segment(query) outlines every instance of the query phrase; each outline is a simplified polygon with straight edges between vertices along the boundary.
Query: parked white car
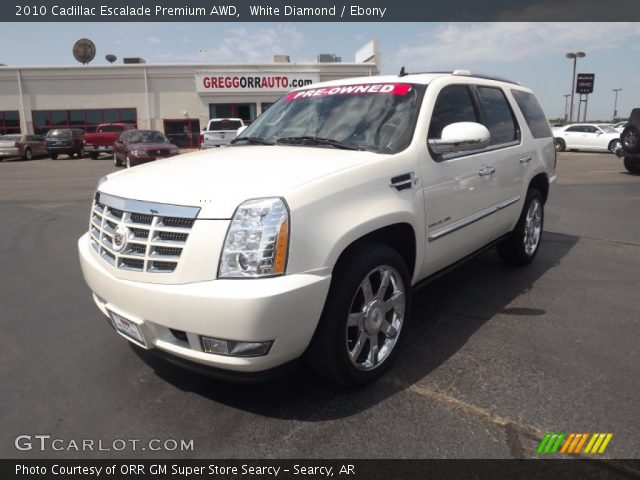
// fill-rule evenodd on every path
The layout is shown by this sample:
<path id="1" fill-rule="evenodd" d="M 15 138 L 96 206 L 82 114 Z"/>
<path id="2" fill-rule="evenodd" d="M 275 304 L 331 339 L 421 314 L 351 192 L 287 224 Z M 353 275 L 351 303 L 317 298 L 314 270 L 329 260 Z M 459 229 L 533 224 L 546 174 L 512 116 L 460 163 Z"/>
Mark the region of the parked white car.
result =
<path id="1" fill-rule="evenodd" d="M 627 125 L 628 123 L 628 121 L 622 121 L 624 122 L 620 122 L 613 125 L 613 129 L 620 133 L 622 133 L 622 132 Z"/>
<path id="2" fill-rule="evenodd" d="M 226 145 L 232 141 L 237 136 L 238 132 L 244 129 L 245 125 L 243 120 L 239 118 L 214 118 L 209 121 L 205 130 L 202 131 L 201 149 L 204 149 Z"/>
<path id="3" fill-rule="evenodd" d="M 411 314 L 412 286 L 433 278 L 455 264 L 496 244 L 504 262 L 524 266 L 533 260 L 541 246 L 545 202 L 555 175 L 555 150 L 550 126 L 532 91 L 518 84 L 460 72 L 353 78 L 310 86 L 285 95 L 241 134 L 232 145 L 216 153 L 201 151 L 107 175 L 100 180 L 91 209 L 89 231 L 78 240 L 81 267 L 96 304 L 114 329 L 129 341 L 191 368 L 210 367 L 210 373 L 251 379 L 264 376 L 303 356 L 320 374 L 349 385 L 369 383 L 389 369 L 403 342 Z"/>
<path id="4" fill-rule="evenodd" d="M 620 138 L 620 132 L 615 131 L 611 125 L 586 124 L 572 124 L 553 129 L 557 151 L 573 150 L 596 151 L 609 151 L 614 154 L 621 147 Z"/>

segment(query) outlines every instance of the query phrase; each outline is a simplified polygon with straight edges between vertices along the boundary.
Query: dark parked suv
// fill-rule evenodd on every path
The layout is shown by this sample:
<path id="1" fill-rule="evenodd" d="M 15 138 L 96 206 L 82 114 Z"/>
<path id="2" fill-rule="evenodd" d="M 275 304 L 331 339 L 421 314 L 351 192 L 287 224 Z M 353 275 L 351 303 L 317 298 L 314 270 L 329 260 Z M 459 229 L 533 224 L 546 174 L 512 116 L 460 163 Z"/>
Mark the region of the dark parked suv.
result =
<path id="1" fill-rule="evenodd" d="M 60 154 L 65 154 L 71 157 L 76 155 L 80 158 L 84 156 L 83 141 L 83 136 L 84 132 L 82 129 L 68 128 L 63 129 L 54 129 L 49 131 L 46 136 L 47 149 L 51 158 L 55 160 Z"/>
<path id="2" fill-rule="evenodd" d="M 616 151 L 616 154 L 620 157 L 624 158 L 624 166 L 631 174 L 640 174 L 640 108 L 636 108 L 632 110 L 627 126 L 624 129 L 621 135 L 621 148 Z"/>

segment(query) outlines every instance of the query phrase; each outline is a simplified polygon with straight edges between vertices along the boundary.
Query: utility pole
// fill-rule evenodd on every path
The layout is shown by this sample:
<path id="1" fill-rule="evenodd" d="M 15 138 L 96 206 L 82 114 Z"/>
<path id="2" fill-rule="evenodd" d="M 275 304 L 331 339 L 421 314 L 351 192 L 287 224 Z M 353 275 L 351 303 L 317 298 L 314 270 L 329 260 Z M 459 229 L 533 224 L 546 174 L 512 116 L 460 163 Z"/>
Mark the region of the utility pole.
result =
<path id="1" fill-rule="evenodd" d="M 571 85 L 571 102 L 569 119 L 569 123 L 573 123 L 574 92 L 575 93 L 576 70 L 577 58 L 584 58 L 587 54 L 584 52 L 570 52 L 566 54 L 566 58 L 573 59 L 573 69 Z"/>
<path id="2" fill-rule="evenodd" d="M 569 99 L 571 96 L 571 94 L 566 94 L 564 95 L 565 99 L 565 107 L 564 120 L 566 124 L 568 122 L 569 112 Z"/>
<path id="3" fill-rule="evenodd" d="M 614 92 L 615 92 L 614 106 L 613 115 L 613 123 L 615 123 L 617 116 L 617 107 L 618 95 L 622 90 L 622 88 L 617 88 L 612 90 Z"/>

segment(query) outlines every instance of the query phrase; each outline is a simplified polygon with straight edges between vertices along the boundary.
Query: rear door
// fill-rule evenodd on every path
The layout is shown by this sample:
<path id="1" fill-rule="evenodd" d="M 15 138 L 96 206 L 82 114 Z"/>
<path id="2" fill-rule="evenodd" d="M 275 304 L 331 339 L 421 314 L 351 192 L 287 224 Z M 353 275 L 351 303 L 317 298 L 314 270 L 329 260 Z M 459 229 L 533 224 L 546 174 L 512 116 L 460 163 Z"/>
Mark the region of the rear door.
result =
<path id="1" fill-rule="evenodd" d="M 521 142 L 521 129 L 513 110 L 504 90 L 497 86 L 478 86 L 474 87 L 480 109 L 481 121 L 490 132 L 491 137 L 487 162 L 495 169 L 495 202 L 493 206 L 497 209 L 495 213 L 496 229 L 497 234 L 507 233 L 511 229 L 514 219 L 519 215 L 521 195 L 526 165 L 535 153 L 530 144 L 528 150 Z"/>

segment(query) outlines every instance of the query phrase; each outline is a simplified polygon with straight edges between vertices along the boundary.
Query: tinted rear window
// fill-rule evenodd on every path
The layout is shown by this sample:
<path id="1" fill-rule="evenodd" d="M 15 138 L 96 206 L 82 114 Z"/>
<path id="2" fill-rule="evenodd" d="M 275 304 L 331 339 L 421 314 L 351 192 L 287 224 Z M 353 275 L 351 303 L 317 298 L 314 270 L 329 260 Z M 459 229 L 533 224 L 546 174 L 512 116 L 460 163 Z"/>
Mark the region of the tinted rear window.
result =
<path id="1" fill-rule="evenodd" d="M 545 114 L 534 95 L 530 93 L 517 90 L 511 90 L 512 93 L 522 113 L 534 138 L 545 138 L 553 136 L 547 119 Z"/>
<path id="2" fill-rule="evenodd" d="M 5 135 L 0 137 L 1 141 L 18 141 L 21 139 L 21 135 Z"/>
<path id="3" fill-rule="evenodd" d="M 58 138 L 70 138 L 71 135 L 69 130 L 52 130 L 47 133 L 47 138 L 53 138 L 51 137 Z"/>
<path id="4" fill-rule="evenodd" d="M 209 128 L 210 131 L 223 130 L 229 131 L 234 129 L 234 131 L 238 129 L 242 126 L 241 122 L 237 121 L 224 120 L 222 121 L 215 121 L 210 123 Z"/>
<path id="5" fill-rule="evenodd" d="M 109 125 L 101 127 L 98 128 L 98 132 L 120 132 L 124 131 L 125 127 L 118 125 Z"/>

